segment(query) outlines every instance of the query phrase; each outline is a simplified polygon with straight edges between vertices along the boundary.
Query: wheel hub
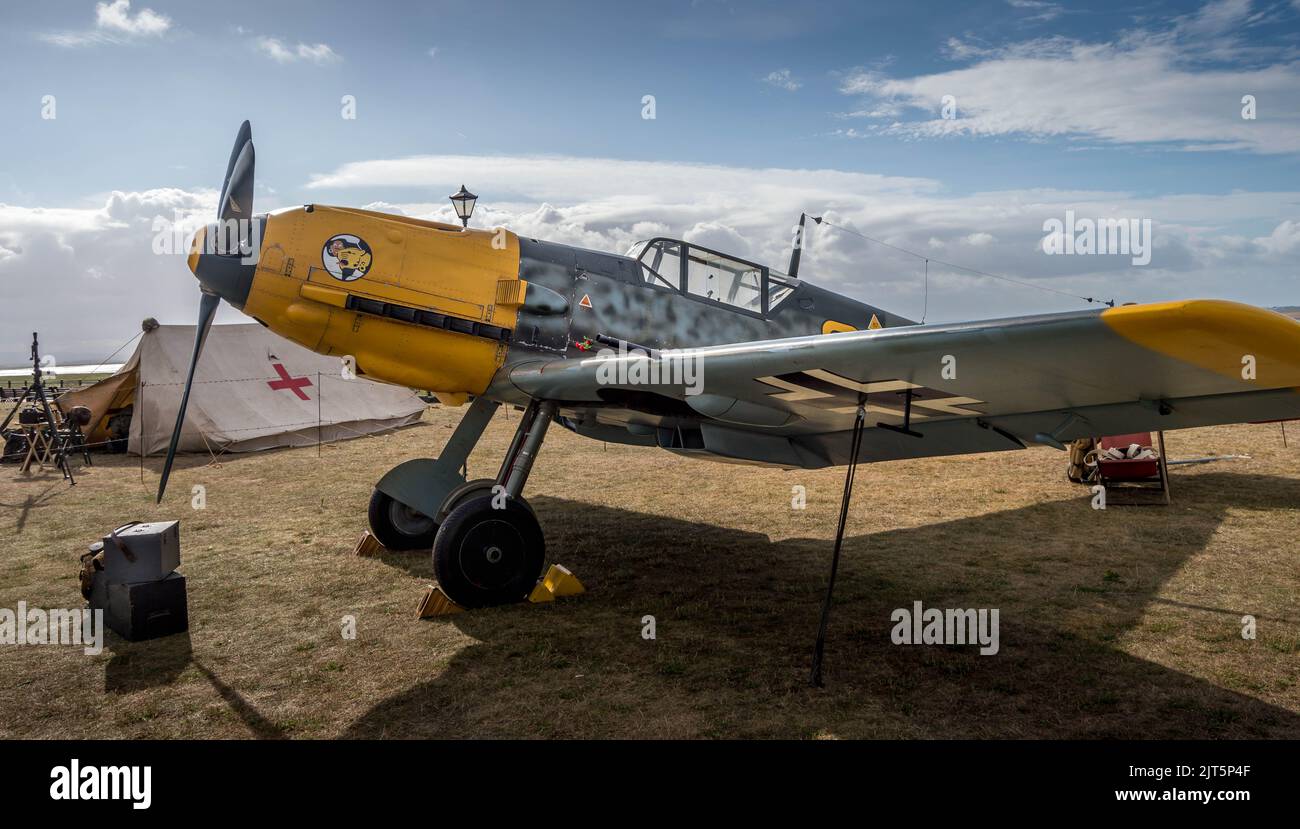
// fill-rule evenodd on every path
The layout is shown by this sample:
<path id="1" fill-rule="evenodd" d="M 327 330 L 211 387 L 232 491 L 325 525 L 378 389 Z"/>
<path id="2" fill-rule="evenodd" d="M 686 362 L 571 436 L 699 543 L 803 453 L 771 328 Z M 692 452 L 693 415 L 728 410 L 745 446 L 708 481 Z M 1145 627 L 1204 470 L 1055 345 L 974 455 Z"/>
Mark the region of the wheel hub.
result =
<path id="1" fill-rule="evenodd" d="M 515 528 L 505 521 L 497 520 L 488 520 L 480 523 L 467 533 L 460 547 L 459 558 L 460 569 L 467 580 L 481 589 L 494 589 L 502 587 L 515 578 L 526 561 L 523 538 Z"/>
<path id="2" fill-rule="evenodd" d="M 405 535 L 412 536 L 418 536 L 433 529 L 434 523 L 432 519 L 420 512 L 394 499 L 389 506 L 389 519 L 394 529 Z"/>

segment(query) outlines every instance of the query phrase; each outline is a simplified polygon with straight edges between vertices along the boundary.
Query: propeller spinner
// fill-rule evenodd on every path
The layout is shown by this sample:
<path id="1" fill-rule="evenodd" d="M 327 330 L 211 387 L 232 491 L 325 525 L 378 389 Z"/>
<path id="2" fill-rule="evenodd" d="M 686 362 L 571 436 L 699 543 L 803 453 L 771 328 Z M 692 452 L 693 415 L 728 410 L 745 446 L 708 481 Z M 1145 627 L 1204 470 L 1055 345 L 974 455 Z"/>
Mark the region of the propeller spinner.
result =
<path id="1" fill-rule="evenodd" d="M 255 164 L 255 154 L 249 121 L 244 121 L 239 130 L 229 159 L 218 205 L 218 221 L 199 230 L 194 239 L 188 263 L 202 290 L 195 340 L 187 375 L 157 492 L 157 504 L 162 500 L 173 464 L 199 358 L 216 311 L 222 298 L 241 310 L 251 289 L 265 215 L 256 216 L 252 213 Z"/>

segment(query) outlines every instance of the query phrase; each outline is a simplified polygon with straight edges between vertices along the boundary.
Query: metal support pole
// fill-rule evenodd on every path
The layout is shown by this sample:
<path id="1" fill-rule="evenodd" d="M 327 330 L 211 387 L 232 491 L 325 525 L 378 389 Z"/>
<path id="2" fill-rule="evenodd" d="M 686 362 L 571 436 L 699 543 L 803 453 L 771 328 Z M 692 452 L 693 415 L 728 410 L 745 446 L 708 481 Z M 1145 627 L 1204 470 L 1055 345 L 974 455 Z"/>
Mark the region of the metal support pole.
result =
<path id="1" fill-rule="evenodd" d="M 825 643 L 832 603 L 834 587 L 841 553 L 842 545 L 861 446 L 864 426 L 866 402 L 866 393 L 860 393 L 851 440 L 851 451 L 846 474 L 829 578 L 823 604 L 813 657 L 811 675 L 811 684 L 815 687 L 823 687 L 822 669 Z"/>

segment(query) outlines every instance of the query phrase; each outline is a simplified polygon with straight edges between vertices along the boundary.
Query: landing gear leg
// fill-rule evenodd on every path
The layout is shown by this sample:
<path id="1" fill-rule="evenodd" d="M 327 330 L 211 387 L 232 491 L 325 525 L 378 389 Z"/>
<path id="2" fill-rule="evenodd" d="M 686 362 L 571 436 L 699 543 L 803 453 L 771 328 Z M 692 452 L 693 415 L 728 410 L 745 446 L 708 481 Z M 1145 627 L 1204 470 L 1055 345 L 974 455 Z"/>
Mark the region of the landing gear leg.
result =
<path id="1" fill-rule="evenodd" d="M 524 600 L 541 574 L 545 556 L 544 535 L 531 508 L 520 496 L 557 407 L 553 401 L 533 401 L 525 411 L 497 477 L 489 491 L 464 498 L 449 512 L 437 531 L 433 544 L 434 567 L 439 584 L 448 598 L 465 608 L 477 608 Z"/>
<path id="2" fill-rule="evenodd" d="M 391 470 L 377 483 L 370 502 L 368 518 L 372 534 L 384 547 L 394 551 L 429 549 L 449 506 L 468 485 L 463 472 L 468 458 L 500 404 L 479 396 L 472 403 L 438 459 L 420 458 L 404 462 Z M 491 489 L 491 479 L 471 483 Z"/>

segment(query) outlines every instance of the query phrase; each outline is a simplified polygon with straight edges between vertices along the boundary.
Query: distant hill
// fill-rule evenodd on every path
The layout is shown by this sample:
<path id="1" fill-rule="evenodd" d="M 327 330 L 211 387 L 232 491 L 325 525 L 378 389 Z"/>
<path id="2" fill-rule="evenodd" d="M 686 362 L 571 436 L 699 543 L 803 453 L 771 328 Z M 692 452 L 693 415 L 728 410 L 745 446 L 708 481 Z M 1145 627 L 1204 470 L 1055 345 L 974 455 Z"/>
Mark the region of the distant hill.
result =
<path id="1" fill-rule="evenodd" d="M 1282 313 L 1297 319 L 1300 319 L 1300 306 L 1286 306 L 1282 307 L 1276 307 L 1272 309 L 1280 313 Z"/>

